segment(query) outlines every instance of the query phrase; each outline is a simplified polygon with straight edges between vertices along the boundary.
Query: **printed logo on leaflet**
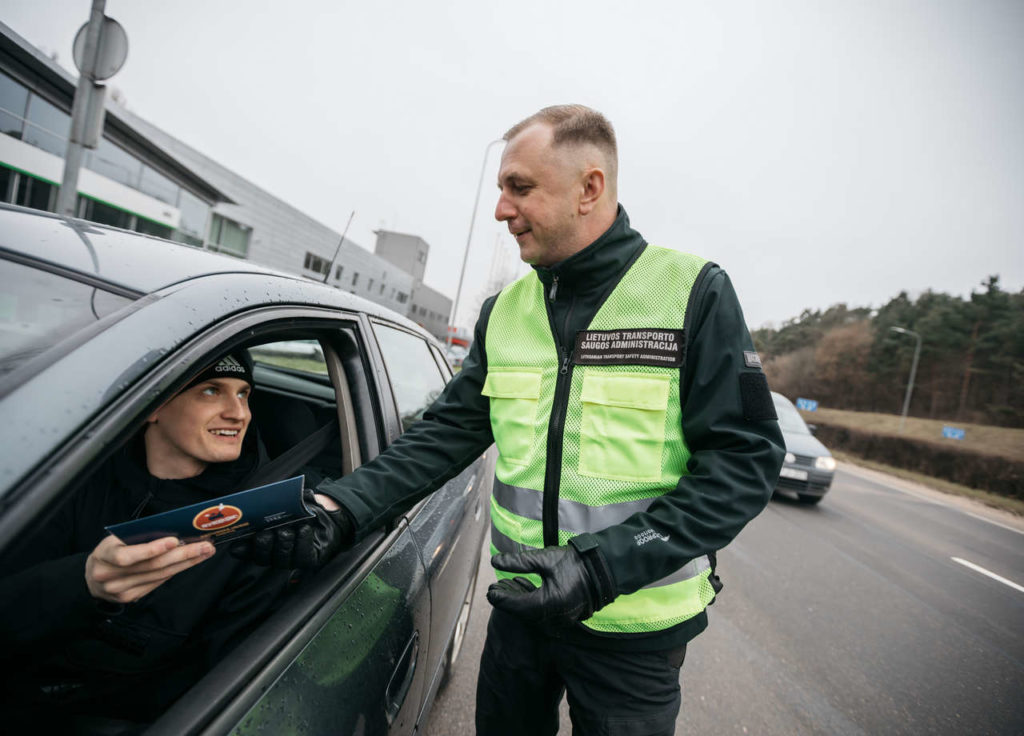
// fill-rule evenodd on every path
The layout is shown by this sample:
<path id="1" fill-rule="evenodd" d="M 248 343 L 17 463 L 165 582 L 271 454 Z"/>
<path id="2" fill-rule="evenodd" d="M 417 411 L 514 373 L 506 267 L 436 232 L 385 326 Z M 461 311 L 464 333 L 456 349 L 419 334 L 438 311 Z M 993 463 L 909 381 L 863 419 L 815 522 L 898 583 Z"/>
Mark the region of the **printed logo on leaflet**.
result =
<path id="1" fill-rule="evenodd" d="M 642 546 L 647 543 L 652 541 L 659 540 L 666 542 L 671 538 L 667 534 L 663 535 L 657 533 L 651 529 L 647 529 L 639 533 L 634 536 L 637 546 Z"/>
<path id="2" fill-rule="evenodd" d="M 196 529 L 206 532 L 225 528 L 238 522 L 242 517 L 242 510 L 235 506 L 221 504 L 205 509 L 195 516 L 192 524 Z"/>

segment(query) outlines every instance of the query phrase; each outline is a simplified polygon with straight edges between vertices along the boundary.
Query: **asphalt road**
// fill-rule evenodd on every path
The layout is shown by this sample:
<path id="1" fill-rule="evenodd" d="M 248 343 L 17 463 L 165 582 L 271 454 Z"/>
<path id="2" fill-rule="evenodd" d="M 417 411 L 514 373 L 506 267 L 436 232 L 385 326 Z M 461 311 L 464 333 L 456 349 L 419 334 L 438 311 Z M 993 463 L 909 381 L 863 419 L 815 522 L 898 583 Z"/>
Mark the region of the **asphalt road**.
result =
<path id="1" fill-rule="evenodd" d="M 727 586 L 710 611 L 710 628 L 690 644 L 681 677 L 683 701 L 676 732 L 709 734 L 1024 734 L 1024 521 L 884 475 L 843 464 L 828 495 L 819 506 L 809 507 L 780 496 L 719 556 L 719 570 Z M 485 555 L 466 642 L 451 683 L 435 702 L 427 736 L 473 735 L 473 698 L 488 609 L 483 593 L 492 577 Z M 564 701 L 561 734 L 571 733 Z"/>

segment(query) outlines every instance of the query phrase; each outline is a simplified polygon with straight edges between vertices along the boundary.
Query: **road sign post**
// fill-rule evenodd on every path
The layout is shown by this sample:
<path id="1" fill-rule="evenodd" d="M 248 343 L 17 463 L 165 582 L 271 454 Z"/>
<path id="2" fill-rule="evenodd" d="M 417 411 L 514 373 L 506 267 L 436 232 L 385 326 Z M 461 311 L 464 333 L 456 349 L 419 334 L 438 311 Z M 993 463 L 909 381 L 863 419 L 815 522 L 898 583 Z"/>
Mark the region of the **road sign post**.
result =
<path id="1" fill-rule="evenodd" d="M 73 56 L 80 74 L 72 108 L 71 125 L 62 178 L 57 203 L 57 213 L 67 216 L 76 216 L 77 185 L 85 148 L 95 148 L 102 136 L 105 113 L 105 86 L 98 83 L 113 76 L 122 67 L 127 56 L 127 37 L 122 26 L 116 21 L 104 15 L 105 0 L 93 0 L 89 21 L 78 30 L 73 46 Z"/>

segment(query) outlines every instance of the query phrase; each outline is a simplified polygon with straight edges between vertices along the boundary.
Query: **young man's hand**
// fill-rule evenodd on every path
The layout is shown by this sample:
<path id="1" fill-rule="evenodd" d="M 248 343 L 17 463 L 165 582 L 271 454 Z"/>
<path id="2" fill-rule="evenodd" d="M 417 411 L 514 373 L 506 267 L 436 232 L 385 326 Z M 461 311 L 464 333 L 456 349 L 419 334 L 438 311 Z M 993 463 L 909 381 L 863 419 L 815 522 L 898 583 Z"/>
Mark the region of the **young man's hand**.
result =
<path id="1" fill-rule="evenodd" d="M 143 544 L 127 545 L 111 534 L 100 542 L 86 560 L 85 577 L 90 594 L 96 599 L 121 604 L 133 602 L 144 596 L 175 575 L 210 558 L 215 552 L 214 546 L 206 541 L 181 545 L 176 537 L 166 537 Z"/>

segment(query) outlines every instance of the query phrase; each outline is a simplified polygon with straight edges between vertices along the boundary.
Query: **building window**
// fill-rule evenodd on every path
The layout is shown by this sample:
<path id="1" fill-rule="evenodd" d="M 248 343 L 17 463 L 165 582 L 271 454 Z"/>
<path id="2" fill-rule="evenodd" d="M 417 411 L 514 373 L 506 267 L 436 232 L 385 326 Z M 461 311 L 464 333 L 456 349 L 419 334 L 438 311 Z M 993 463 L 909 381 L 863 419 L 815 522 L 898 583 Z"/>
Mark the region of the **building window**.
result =
<path id="1" fill-rule="evenodd" d="M 335 277 L 336 280 L 340 279 L 344 269 L 344 267 L 340 265 L 336 266 Z"/>
<path id="2" fill-rule="evenodd" d="M 29 94 L 26 88 L 0 72 L 0 132 L 18 139 L 22 138 L 23 129 Z"/>
<path id="3" fill-rule="evenodd" d="M 63 158 L 66 152 L 70 125 L 70 115 L 37 95 L 31 93 L 29 101 L 26 123 L 23 140 L 48 152 Z"/>
<path id="4" fill-rule="evenodd" d="M 353 287 L 357 285 L 359 277 L 359 273 L 358 272 L 354 272 L 351 284 Z"/>
<path id="5" fill-rule="evenodd" d="M 85 167 L 101 175 L 130 187 L 138 189 L 143 169 L 143 165 L 141 161 L 104 137 L 99 142 L 97 148 L 87 152 L 84 161 Z"/>
<path id="6" fill-rule="evenodd" d="M 380 284 L 379 295 L 383 295 L 385 290 L 385 286 L 382 282 L 381 286 Z"/>
<path id="7" fill-rule="evenodd" d="M 305 253 L 304 268 L 318 274 L 325 275 L 329 273 L 330 263 L 324 258 L 310 252 Z"/>
<path id="8" fill-rule="evenodd" d="M 101 224 L 128 230 L 133 229 L 134 218 L 131 213 L 108 204 L 88 197 L 79 196 L 78 214 L 83 218 Z"/>
<path id="9" fill-rule="evenodd" d="M 40 210 L 54 211 L 58 187 L 48 182 L 26 174 L 0 167 L 0 200 Z"/>
<path id="10" fill-rule="evenodd" d="M 251 230 L 248 226 L 243 225 L 218 214 L 214 213 L 211 226 L 210 242 L 214 251 L 243 258 L 247 255 Z"/>
<path id="11" fill-rule="evenodd" d="M 397 301 L 402 304 L 405 304 L 408 300 L 408 294 L 402 292 L 398 292 L 397 297 Z"/>
<path id="12" fill-rule="evenodd" d="M 138 232 L 167 239 L 171 238 L 173 232 L 171 227 L 147 219 L 142 217 L 136 216 L 136 221 L 133 229 Z"/>
<path id="13" fill-rule="evenodd" d="M 367 290 L 368 292 L 372 290 L 374 282 L 374 279 L 370 278 L 367 285 Z"/>
<path id="14" fill-rule="evenodd" d="M 182 187 L 179 192 L 178 207 L 181 214 L 179 229 L 172 233 L 172 239 L 193 246 L 202 247 L 210 212 L 210 208 L 207 203 Z"/>
<path id="15" fill-rule="evenodd" d="M 148 166 L 143 164 L 138 190 L 168 204 L 177 205 L 180 187 L 167 177 Z"/>

